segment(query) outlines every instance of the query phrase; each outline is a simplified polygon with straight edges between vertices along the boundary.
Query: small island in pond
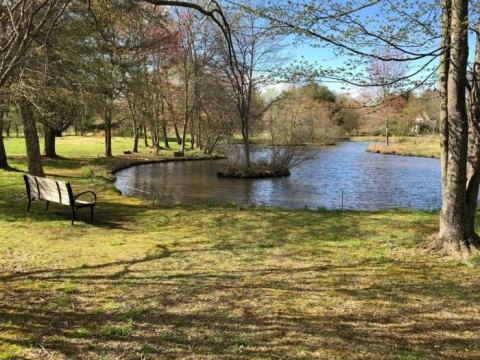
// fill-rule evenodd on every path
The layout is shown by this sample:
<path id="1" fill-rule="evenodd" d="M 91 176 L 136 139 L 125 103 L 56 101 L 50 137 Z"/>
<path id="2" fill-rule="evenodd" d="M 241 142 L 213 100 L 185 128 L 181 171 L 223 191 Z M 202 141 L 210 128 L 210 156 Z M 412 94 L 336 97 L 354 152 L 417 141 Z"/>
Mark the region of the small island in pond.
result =
<path id="1" fill-rule="evenodd" d="M 290 175 L 290 171 L 286 168 L 284 169 L 275 170 L 270 167 L 257 167 L 246 168 L 246 167 L 241 168 L 233 167 L 227 167 L 222 169 L 217 172 L 217 176 L 223 178 L 251 178 L 255 179 L 262 178 L 285 177 Z"/>

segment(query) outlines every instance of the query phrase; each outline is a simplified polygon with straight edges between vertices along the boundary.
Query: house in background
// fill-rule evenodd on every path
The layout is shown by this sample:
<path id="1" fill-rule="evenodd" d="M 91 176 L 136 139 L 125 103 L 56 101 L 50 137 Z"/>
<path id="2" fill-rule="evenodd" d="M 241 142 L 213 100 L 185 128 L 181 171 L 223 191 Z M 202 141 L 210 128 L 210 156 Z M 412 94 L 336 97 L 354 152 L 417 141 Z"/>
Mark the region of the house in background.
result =
<path id="1" fill-rule="evenodd" d="M 430 118 L 426 112 L 422 112 L 422 113 L 418 115 L 412 122 L 411 133 L 416 135 L 423 134 L 428 133 L 426 134 L 436 133 L 438 130 L 438 120 Z"/>

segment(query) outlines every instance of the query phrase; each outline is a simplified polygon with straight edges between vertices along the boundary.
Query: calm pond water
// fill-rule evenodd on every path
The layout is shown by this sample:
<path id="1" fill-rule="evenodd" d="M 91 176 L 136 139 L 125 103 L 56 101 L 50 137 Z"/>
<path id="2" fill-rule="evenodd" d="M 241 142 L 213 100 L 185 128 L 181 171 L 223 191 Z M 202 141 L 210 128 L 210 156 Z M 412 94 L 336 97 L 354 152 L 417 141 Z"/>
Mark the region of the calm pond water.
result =
<path id="1" fill-rule="evenodd" d="M 150 199 L 154 196 L 157 202 L 165 205 L 178 204 L 213 204 L 234 202 L 238 204 L 261 204 L 293 208 L 309 207 L 314 209 L 321 207 L 332 209 L 341 208 L 342 190 L 344 194 L 344 209 L 372 210 L 392 208 L 436 209 L 441 207 L 440 163 L 437 159 L 395 156 L 369 153 L 365 151 L 368 144 L 360 142 L 341 142 L 337 146 L 318 148 L 313 159 L 294 168 L 290 177 L 271 179 L 219 179 L 215 173 L 226 163 L 221 160 L 161 163 L 141 165 L 123 170 L 117 173 L 116 187 L 125 195 L 135 196 Z"/>

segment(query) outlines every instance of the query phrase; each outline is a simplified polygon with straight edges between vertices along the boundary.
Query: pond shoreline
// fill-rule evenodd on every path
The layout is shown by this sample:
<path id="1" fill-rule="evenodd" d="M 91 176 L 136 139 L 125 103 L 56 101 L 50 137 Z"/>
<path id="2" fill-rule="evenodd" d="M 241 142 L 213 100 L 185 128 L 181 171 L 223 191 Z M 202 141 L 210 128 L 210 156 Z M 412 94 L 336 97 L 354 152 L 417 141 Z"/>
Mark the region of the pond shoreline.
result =
<path id="1" fill-rule="evenodd" d="M 440 140 L 436 137 L 401 137 L 395 138 L 395 136 L 387 147 L 385 144 L 385 140 L 378 139 L 376 140 L 372 139 L 371 143 L 366 150 L 368 152 L 390 155 L 412 157 L 431 158 L 440 159 Z M 358 141 L 358 138 L 354 139 Z"/>
<path id="2" fill-rule="evenodd" d="M 227 157 L 220 155 L 209 155 L 211 156 L 187 157 L 189 156 L 183 157 L 170 158 L 148 159 L 131 159 L 126 163 L 121 164 L 114 166 L 110 170 L 111 174 L 114 175 L 118 172 L 129 168 L 141 165 L 151 164 L 158 163 L 181 162 L 188 161 L 216 160 L 223 160 Z"/>
<path id="3" fill-rule="evenodd" d="M 368 148 L 367 147 L 366 152 L 379 154 L 388 155 L 398 156 L 411 157 L 428 158 L 439 159 L 439 156 L 433 155 L 424 155 L 416 153 L 403 152 L 399 152 L 396 150 L 376 149 L 372 149 Z"/>

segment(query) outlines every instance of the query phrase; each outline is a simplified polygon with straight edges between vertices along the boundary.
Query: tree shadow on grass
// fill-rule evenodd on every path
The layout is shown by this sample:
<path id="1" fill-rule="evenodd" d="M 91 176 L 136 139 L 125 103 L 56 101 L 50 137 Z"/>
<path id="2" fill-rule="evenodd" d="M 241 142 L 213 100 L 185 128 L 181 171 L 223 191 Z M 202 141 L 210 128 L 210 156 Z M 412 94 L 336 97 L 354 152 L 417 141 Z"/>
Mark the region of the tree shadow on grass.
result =
<path id="1" fill-rule="evenodd" d="M 9 172 L 23 173 L 24 171 L 14 167 L 8 166 L 7 168 L 1 169 L 0 170 L 6 171 Z"/>
<path id="2" fill-rule="evenodd" d="M 226 209 L 215 209 L 192 216 L 187 210 L 162 209 L 158 212 L 167 219 L 156 230 L 177 227 L 187 234 L 168 244 L 159 240 L 142 256 L 110 261 L 69 267 L 36 269 L 0 276 L 0 341 L 22 347 L 30 355 L 85 359 L 106 356 L 113 358 L 217 358 L 231 359 L 246 358 L 357 358 L 400 359 L 416 358 L 477 359 L 480 355 L 480 321 L 476 315 L 479 310 L 478 271 L 438 262 L 428 258 L 397 258 L 387 251 L 375 252 L 368 247 L 396 242 L 393 238 L 378 233 L 381 226 L 411 231 L 418 221 L 406 219 L 399 223 L 380 214 L 367 228 L 364 223 L 375 213 L 343 215 L 329 213 L 261 212 L 244 213 Z M 102 211 L 107 222 L 117 218 L 127 224 L 131 216 L 141 216 L 152 207 L 123 205 L 109 202 Z"/>
<path id="3" fill-rule="evenodd" d="M 353 268 L 346 266 L 315 266 L 291 269 L 266 267 L 258 271 L 252 269 L 228 271 L 208 270 L 150 276 L 148 267 L 162 268 L 162 263 L 178 256 L 195 256 L 195 252 L 179 254 L 164 247 L 157 255 L 129 261 L 107 263 L 82 268 L 61 270 L 39 276 L 23 274 L 22 278 L 3 279 L 2 284 L 11 284 L 3 289 L 0 301 L 1 341 L 70 358 L 91 358 L 93 354 L 127 358 L 139 357 L 142 353 L 153 358 L 320 358 L 363 358 L 398 359 L 403 354 L 417 354 L 419 358 L 475 359 L 479 356 L 480 336 L 480 319 L 470 316 L 477 311 L 480 298 L 475 284 L 462 284 L 446 281 L 429 284 L 423 281 L 388 281 L 373 274 L 385 272 L 383 264 L 374 262 Z M 350 274 L 371 274 L 372 286 L 356 286 L 340 275 L 346 272 Z M 424 266 L 413 262 L 400 269 L 413 276 Z M 102 274 L 101 270 L 119 266 L 129 270 L 112 274 Z M 15 338 L 7 336 L 12 328 L 23 336 Z M 312 271 L 329 275 L 312 279 Z M 455 293 L 467 294 L 464 298 L 452 300 Z M 392 293 L 398 294 L 399 302 L 391 301 Z M 73 290 L 64 284 L 75 284 Z M 96 274 L 83 274 L 90 271 Z"/>

